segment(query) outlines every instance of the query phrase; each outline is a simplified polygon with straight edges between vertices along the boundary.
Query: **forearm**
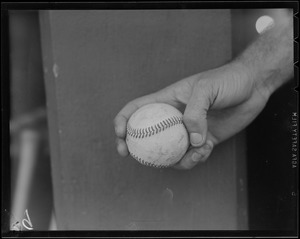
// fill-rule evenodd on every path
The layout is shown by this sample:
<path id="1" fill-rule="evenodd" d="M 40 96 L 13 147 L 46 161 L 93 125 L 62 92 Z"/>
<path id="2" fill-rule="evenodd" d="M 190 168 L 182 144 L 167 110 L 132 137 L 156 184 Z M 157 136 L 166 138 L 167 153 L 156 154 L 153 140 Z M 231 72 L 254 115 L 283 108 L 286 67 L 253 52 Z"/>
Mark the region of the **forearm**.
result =
<path id="1" fill-rule="evenodd" d="M 238 57 L 233 61 L 240 65 L 249 80 L 253 81 L 255 88 L 261 93 L 268 97 L 278 88 L 291 78 L 293 74 L 293 16 L 286 11 L 282 11 L 280 15 L 275 21 L 275 25 L 272 29 L 268 30 L 264 33 L 254 42 Z"/>

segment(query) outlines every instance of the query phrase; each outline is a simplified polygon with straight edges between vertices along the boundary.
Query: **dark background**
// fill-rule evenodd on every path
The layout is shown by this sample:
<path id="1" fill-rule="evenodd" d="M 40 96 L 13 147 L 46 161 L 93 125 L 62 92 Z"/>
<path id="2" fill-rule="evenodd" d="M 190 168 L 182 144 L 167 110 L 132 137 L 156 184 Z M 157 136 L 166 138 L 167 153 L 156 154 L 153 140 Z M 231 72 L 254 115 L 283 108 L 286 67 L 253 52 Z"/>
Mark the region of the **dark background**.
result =
<path id="1" fill-rule="evenodd" d="M 293 230 L 296 226 L 297 206 L 295 196 L 292 196 L 291 192 L 297 192 L 296 169 L 292 170 L 292 153 L 291 149 L 292 141 L 291 125 L 292 117 L 292 112 L 297 112 L 297 98 L 294 89 L 297 85 L 295 79 L 291 79 L 291 81 L 277 90 L 270 98 L 266 106 L 259 116 L 246 128 L 247 142 L 247 162 L 249 225 L 250 229 L 257 230 Z M 264 9 L 237 9 L 232 11 L 233 49 L 233 56 L 237 55 L 252 41 L 256 38 L 258 34 L 253 27 L 256 21 L 259 16 L 267 15 L 272 16 L 273 14 L 272 10 Z"/>

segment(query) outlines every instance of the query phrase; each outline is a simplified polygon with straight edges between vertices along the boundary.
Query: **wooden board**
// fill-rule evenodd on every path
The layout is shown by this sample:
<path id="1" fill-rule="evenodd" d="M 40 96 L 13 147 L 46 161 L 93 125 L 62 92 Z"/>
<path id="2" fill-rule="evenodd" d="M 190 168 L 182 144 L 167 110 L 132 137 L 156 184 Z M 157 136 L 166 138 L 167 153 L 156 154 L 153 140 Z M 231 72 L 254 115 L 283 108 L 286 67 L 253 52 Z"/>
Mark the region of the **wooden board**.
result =
<path id="1" fill-rule="evenodd" d="M 222 64 L 231 59 L 231 27 L 229 10 L 121 10 L 63 11 L 40 11 L 44 69 L 47 95 L 48 115 L 50 131 L 52 167 L 55 206 L 58 228 L 62 230 L 95 230 L 184 229 L 204 230 L 225 229 L 247 229 L 245 177 L 244 137 L 242 133 L 218 146 L 207 163 L 188 171 L 179 171 L 172 169 L 156 169 L 141 165 L 131 157 L 122 158 L 116 153 L 113 119 L 120 109 L 129 101 L 135 98 L 158 90 L 185 77 Z"/>

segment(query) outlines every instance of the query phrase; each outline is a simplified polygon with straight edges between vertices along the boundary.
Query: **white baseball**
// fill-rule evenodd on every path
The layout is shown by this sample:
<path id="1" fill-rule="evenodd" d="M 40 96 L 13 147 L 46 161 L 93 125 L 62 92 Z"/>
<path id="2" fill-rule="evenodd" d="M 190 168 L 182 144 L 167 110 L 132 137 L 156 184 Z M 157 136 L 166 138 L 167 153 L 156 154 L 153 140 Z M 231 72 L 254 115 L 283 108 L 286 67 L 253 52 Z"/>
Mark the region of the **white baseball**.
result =
<path id="1" fill-rule="evenodd" d="M 183 116 L 181 112 L 174 107 L 170 105 L 162 103 L 152 103 L 144 106 L 138 109 L 130 118 L 127 124 L 127 129 L 126 142 L 131 156 L 144 165 L 162 168 L 171 166 L 177 163 L 187 151 L 189 144 L 189 140 L 188 133 L 183 123 Z"/>

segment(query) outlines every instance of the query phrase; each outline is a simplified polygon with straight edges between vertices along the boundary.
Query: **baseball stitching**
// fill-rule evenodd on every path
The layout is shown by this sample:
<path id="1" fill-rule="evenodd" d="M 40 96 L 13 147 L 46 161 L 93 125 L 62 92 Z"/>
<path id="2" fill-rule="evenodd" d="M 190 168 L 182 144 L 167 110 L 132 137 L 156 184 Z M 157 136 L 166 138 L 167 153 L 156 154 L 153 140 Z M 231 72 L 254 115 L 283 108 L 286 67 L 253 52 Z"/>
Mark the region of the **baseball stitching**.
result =
<path id="1" fill-rule="evenodd" d="M 158 168 L 165 168 L 169 166 L 170 165 L 159 165 L 155 164 L 145 161 L 139 157 L 130 152 L 131 156 L 138 161 L 143 164 L 147 166 L 150 166 Z"/>
<path id="2" fill-rule="evenodd" d="M 180 124 L 182 124 L 182 118 L 177 116 L 172 116 L 174 117 L 169 118 L 158 123 L 156 125 L 145 128 L 136 129 L 132 128 L 129 124 L 127 127 L 127 134 L 132 137 L 135 138 L 143 138 L 148 137 L 163 131 L 168 128 L 175 125 Z"/>

